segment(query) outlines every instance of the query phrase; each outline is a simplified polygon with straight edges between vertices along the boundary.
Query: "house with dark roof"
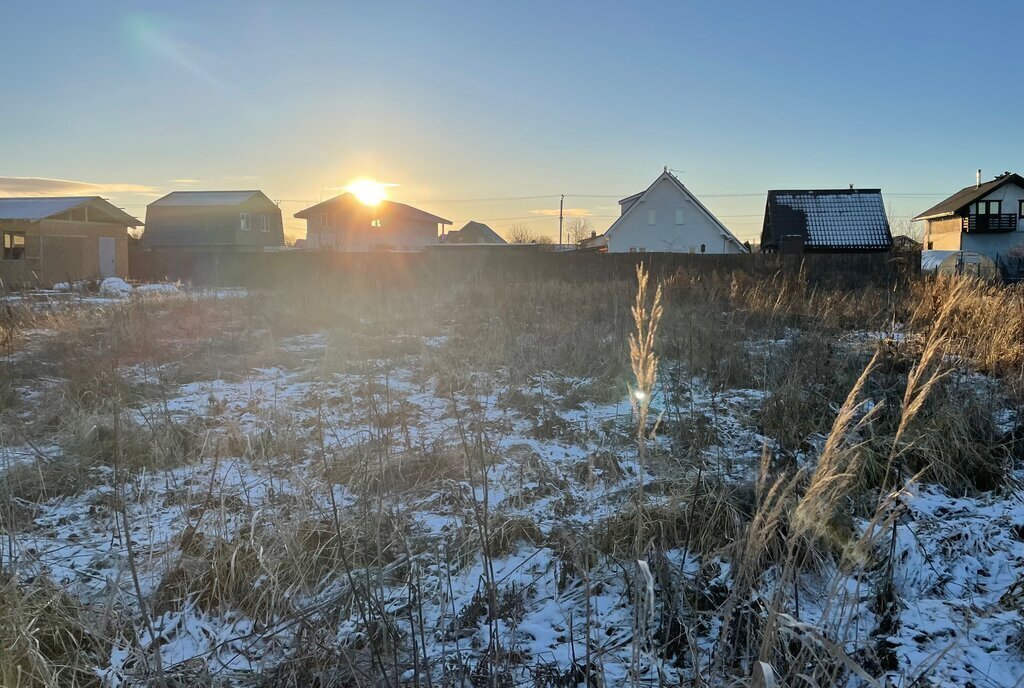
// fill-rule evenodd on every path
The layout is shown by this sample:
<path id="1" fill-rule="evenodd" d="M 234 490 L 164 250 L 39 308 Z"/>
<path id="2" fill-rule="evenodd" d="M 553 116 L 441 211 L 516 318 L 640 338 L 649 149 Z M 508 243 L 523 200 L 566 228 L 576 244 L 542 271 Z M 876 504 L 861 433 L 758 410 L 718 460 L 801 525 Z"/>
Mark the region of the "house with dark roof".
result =
<path id="1" fill-rule="evenodd" d="M 260 190 L 243 190 L 239 191 L 174 191 L 149 204 L 146 213 L 146 229 L 142 236 L 142 245 L 147 248 L 208 248 L 242 250 L 257 250 L 284 245 L 283 223 L 280 208 Z"/>
<path id="2" fill-rule="evenodd" d="M 448 220 L 403 203 L 385 200 L 372 205 L 363 203 L 353 194 L 348 192 L 297 212 L 294 217 L 306 220 L 307 226 L 306 249 L 351 252 L 384 251 L 419 251 L 428 246 L 438 244 L 442 228 L 453 223 Z"/>
<path id="3" fill-rule="evenodd" d="M 1016 257 L 1024 248 L 1024 178 L 1017 174 L 1006 172 L 982 184 L 980 169 L 975 184 L 964 188 L 932 207 L 916 216 L 913 220 L 925 222 L 925 248 L 929 250 L 966 250 L 983 254 L 1005 268 L 1008 260 L 1016 263 Z"/>
<path id="4" fill-rule="evenodd" d="M 128 276 L 128 228 L 141 226 L 142 222 L 97 195 L 78 197 L 44 197 L 0 198 L 0 286 L 9 288 L 24 286 L 51 285 L 57 282 L 99 278 Z"/>
<path id="5" fill-rule="evenodd" d="M 880 189 L 844 189 L 790 190 L 773 190 L 768 192 L 761 238 L 761 251 L 768 253 L 835 253 L 888 251 L 892 249 L 893 240 Z"/>
<path id="6" fill-rule="evenodd" d="M 491 228 L 485 224 L 474 221 L 470 221 L 459 230 L 449 232 L 442 237 L 443 242 L 449 244 L 506 244 L 507 242 Z"/>
<path id="7" fill-rule="evenodd" d="M 620 215 L 603 234 L 586 239 L 582 244 L 583 249 L 615 253 L 638 252 L 665 252 L 707 254 L 746 253 L 748 249 L 685 187 L 679 179 L 665 168 L 649 187 L 643 191 L 619 200 Z"/>

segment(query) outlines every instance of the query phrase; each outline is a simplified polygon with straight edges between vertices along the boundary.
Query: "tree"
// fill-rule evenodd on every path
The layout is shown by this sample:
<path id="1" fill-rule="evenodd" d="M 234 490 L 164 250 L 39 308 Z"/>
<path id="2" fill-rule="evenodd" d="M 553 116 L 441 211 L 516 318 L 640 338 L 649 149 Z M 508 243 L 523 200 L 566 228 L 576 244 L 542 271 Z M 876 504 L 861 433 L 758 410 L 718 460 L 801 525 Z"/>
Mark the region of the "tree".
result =
<path id="1" fill-rule="evenodd" d="M 509 229 L 507 235 L 507 239 L 509 243 L 518 244 L 524 244 L 535 243 L 539 241 L 537 236 L 529 226 L 523 223 L 515 223 Z"/>
<path id="2" fill-rule="evenodd" d="M 591 236 L 592 228 L 589 218 L 581 216 L 569 217 L 565 224 L 566 238 L 570 244 L 578 244 Z"/>

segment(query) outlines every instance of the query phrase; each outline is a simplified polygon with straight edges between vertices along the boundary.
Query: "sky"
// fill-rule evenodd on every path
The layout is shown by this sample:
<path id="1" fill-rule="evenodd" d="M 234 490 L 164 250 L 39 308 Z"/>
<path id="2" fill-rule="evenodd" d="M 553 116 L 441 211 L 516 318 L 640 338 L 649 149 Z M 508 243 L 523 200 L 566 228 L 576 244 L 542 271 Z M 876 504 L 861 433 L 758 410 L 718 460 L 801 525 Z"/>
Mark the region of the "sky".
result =
<path id="1" fill-rule="evenodd" d="M 4 2 L 0 8 L 4 60 L 0 60 L 0 195 L 103 195 L 143 220 L 146 204 L 171 190 L 259 188 L 281 205 L 288 232 L 301 237 L 305 224 L 291 215 L 365 176 L 387 183 L 390 199 L 410 203 L 455 222 L 482 220 L 500 232 L 519 222 L 540 234 L 557 237 L 559 197 L 564 193 L 567 214 L 585 215 L 599 233 L 618 215 L 617 199 L 645 189 L 667 165 L 742 240 L 757 241 L 768 188 L 881 188 L 895 226 L 970 183 L 980 167 L 985 180 L 1004 170 L 1024 171 L 1024 132 L 1014 129 L 1024 108 L 1017 34 L 1024 23 L 1024 2 L 988 2 L 983 13 L 965 1 L 811 2 L 459 2 L 231 2 Z"/>

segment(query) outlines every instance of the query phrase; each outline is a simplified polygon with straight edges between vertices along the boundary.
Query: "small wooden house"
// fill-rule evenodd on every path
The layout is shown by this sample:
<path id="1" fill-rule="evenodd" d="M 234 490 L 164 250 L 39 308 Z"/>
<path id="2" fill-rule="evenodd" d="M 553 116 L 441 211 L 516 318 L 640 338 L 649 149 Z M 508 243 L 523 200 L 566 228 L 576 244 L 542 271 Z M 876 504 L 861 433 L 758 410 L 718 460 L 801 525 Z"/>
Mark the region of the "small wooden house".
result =
<path id="1" fill-rule="evenodd" d="M 142 245 L 147 248 L 210 248 L 244 250 L 261 250 L 266 247 L 284 246 L 283 222 L 280 208 L 260 190 L 246 190 L 242 191 L 175 191 L 149 204 L 146 213 L 146 229 L 142 236 Z"/>
<path id="2" fill-rule="evenodd" d="M 0 259 L 0 283 L 5 287 L 51 285 L 58 282 L 128 276 L 128 228 L 142 226 L 141 222 L 109 202 L 97 196 L 79 197 L 46 197 L 0 198 L 0 238 L 3 244 Z"/>
<path id="3" fill-rule="evenodd" d="M 438 244 L 441 227 L 452 225 L 451 221 L 402 203 L 385 200 L 373 205 L 363 204 L 351 193 L 345 193 L 295 213 L 295 217 L 307 221 L 306 249 L 351 252 L 382 251 L 419 251 L 426 247 Z"/>
<path id="4" fill-rule="evenodd" d="M 761 238 L 761 251 L 765 253 L 858 253 L 891 251 L 893 240 L 880 189 L 849 189 L 772 190 L 768 194 Z"/>

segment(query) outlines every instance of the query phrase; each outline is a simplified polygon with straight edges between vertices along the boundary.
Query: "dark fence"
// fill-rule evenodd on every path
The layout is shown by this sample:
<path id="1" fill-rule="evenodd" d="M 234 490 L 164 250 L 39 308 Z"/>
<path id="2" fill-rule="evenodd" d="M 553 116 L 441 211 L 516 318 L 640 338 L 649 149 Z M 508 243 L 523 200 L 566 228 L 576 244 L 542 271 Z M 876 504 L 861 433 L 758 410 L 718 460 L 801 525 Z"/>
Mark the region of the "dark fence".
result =
<path id="1" fill-rule="evenodd" d="M 784 255 L 772 254 L 702 255 L 669 253 L 609 254 L 586 252 L 557 253 L 528 247 L 515 247 L 468 249 L 438 249 L 415 253 L 340 253 L 287 250 L 263 252 L 175 249 L 134 249 L 130 255 L 130 276 L 141 281 L 182 281 L 204 286 L 268 287 L 330 279 L 375 281 L 385 279 L 396 285 L 427 286 L 440 283 L 500 279 L 509 283 L 548 280 L 574 281 L 632 279 L 638 262 L 644 262 L 655 278 L 666 278 L 682 272 L 690 275 L 742 274 L 768 279 L 779 274 L 802 274 L 810 284 L 849 287 L 874 284 L 893 285 L 917 277 L 920 272 L 920 253 L 827 254 Z"/>

